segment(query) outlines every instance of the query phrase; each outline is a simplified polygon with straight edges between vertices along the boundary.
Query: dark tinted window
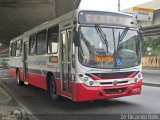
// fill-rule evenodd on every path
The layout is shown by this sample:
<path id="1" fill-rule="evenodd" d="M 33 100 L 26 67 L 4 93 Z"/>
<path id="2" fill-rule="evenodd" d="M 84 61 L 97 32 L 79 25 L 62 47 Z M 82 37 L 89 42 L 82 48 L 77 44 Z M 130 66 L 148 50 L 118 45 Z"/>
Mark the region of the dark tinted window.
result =
<path id="1" fill-rule="evenodd" d="M 58 47 L 58 30 L 59 32 L 58 26 L 54 27 L 53 27 L 48 30 L 48 51 L 49 55 L 51 53 L 57 53 Z"/>
<path id="2" fill-rule="evenodd" d="M 31 35 L 29 39 L 29 54 L 35 54 L 36 52 L 36 35 L 34 34 L 35 35 Z"/>
<path id="3" fill-rule="evenodd" d="M 11 43 L 11 56 L 16 56 L 16 42 L 12 42 L 14 43 Z"/>
<path id="4" fill-rule="evenodd" d="M 46 53 L 46 32 L 47 34 L 46 30 L 43 31 L 38 33 L 37 36 L 37 53 L 38 55 L 42 55 Z"/>
<path id="5" fill-rule="evenodd" d="M 17 42 L 16 49 L 16 56 L 21 56 L 22 54 L 22 40 L 18 40 Z"/>

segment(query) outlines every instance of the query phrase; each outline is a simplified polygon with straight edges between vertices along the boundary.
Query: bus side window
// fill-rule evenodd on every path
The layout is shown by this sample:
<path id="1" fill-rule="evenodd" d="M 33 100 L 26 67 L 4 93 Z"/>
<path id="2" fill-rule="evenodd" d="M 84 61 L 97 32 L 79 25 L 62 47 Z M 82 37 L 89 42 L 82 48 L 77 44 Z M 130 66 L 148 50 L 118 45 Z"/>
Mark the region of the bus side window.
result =
<path id="1" fill-rule="evenodd" d="M 70 31 L 67 32 L 67 38 L 68 36 L 67 40 L 68 38 L 68 61 L 71 61 L 72 57 L 71 56 L 72 52 L 71 54 L 72 42 L 71 44 L 72 40 L 72 32 Z"/>
<path id="2" fill-rule="evenodd" d="M 48 39 L 47 41 L 48 47 L 47 46 L 48 51 L 47 49 L 48 54 L 57 53 L 58 51 L 58 34 L 59 30 L 58 26 L 54 26 L 56 27 L 49 28 L 48 31 Z"/>
<path id="3" fill-rule="evenodd" d="M 14 43 L 11 43 L 11 56 L 16 56 L 16 42 L 12 42 Z"/>
<path id="4" fill-rule="evenodd" d="M 75 31 L 73 31 L 72 46 L 72 67 L 75 68 Z M 74 30 L 74 29 L 73 28 L 73 30 Z"/>
<path id="5" fill-rule="evenodd" d="M 34 34 L 35 35 L 31 35 L 29 39 L 29 54 L 32 55 L 36 53 L 36 35 Z"/>
<path id="6" fill-rule="evenodd" d="M 46 37 L 47 31 L 45 30 L 40 32 L 37 34 L 37 55 L 42 55 L 46 54 Z"/>
<path id="7" fill-rule="evenodd" d="M 10 43 L 10 56 L 12 56 L 12 52 L 13 50 L 12 49 L 13 43 Z"/>
<path id="8" fill-rule="evenodd" d="M 22 51 L 22 40 L 18 40 L 17 42 L 16 51 L 16 56 L 21 56 L 22 54 L 21 55 Z"/>

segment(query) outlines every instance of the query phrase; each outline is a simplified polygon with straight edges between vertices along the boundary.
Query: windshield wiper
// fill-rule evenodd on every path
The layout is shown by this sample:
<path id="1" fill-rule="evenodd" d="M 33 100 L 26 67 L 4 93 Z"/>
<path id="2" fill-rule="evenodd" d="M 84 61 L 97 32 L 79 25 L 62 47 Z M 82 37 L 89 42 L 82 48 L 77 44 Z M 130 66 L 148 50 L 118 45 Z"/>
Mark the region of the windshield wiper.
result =
<path id="1" fill-rule="evenodd" d="M 99 36 L 102 41 L 106 46 L 107 53 L 108 55 L 108 42 L 106 36 L 103 31 L 99 25 L 95 25 L 95 28 Z"/>
<path id="2" fill-rule="evenodd" d="M 120 35 L 120 31 L 119 33 L 118 42 L 117 49 L 119 46 L 120 42 L 122 42 L 122 41 L 125 37 L 129 29 L 129 27 L 126 27 Z"/>
<path id="3" fill-rule="evenodd" d="M 126 27 L 121 34 L 121 36 L 119 33 L 119 40 L 118 38 L 119 42 L 123 42 L 122 41 L 125 37 L 129 29 L 129 27 Z"/>

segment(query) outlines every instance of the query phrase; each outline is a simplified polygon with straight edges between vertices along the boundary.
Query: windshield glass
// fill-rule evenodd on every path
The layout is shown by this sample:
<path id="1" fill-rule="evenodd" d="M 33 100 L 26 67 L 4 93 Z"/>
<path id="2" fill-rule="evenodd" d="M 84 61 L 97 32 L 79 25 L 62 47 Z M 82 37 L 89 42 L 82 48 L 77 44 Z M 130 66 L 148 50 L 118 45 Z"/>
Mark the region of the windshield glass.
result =
<path id="1" fill-rule="evenodd" d="M 98 68 L 124 68 L 136 66 L 140 64 L 140 57 L 141 59 L 140 50 L 140 42 L 138 39 L 138 33 L 136 30 L 132 30 L 128 28 L 107 28 L 98 26 L 92 27 L 81 27 L 81 36 L 79 50 L 79 59 L 82 64 L 89 67 Z"/>

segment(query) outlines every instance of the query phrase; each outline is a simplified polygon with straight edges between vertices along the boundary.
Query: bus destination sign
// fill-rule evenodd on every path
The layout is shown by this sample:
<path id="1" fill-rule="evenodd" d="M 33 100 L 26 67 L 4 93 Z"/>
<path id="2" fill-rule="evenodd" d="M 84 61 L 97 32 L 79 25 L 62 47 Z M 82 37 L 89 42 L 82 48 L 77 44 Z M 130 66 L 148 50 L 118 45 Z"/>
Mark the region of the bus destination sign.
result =
<path id="1" fill-rule="evenodd" d="M 137 27 L 137 23 L 135 19 L 132 16 L 121 14 L 109 12 L 105 12 L 89 11 L 81 11 L 79 14 L 79 23 L 84 24 L 95 24 L 106 25 L 117 26 L 115 25 L 121 26 L 136 27 Z"/>
<path id="2" fill-rule="evenodd" d="M 114 57 L 112 56 L 96 56 L 96 62 L 114 62 Z"/>

